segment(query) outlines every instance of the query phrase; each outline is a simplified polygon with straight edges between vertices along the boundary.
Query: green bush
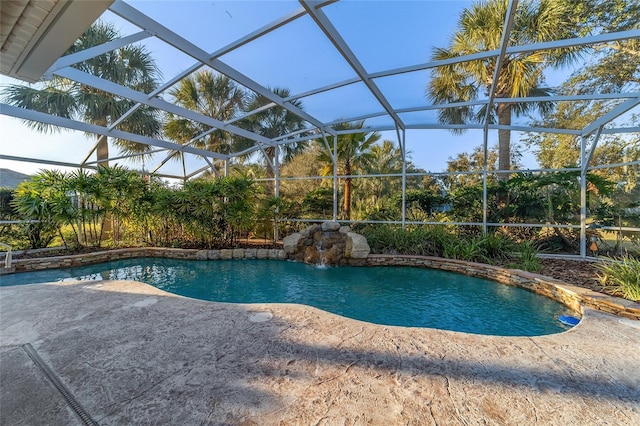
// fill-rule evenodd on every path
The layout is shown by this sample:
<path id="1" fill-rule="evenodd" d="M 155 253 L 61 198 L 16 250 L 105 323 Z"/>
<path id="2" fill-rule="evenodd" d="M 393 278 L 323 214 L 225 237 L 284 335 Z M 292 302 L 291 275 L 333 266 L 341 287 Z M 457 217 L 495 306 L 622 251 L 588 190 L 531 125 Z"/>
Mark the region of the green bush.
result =
<path id="1" fill-rule="evenodd" d="M 429 256 L 441 256 L 442 252 L 442 236 L 436 231 L 422 227 L 409 230 L 402 230 L 399 226 L 383 225 L 382 226 L 368 227 L 362 231 L 367 239 L 373 253 L 388 254 L 424 255 Z"/>
<path id="2" fill-rule="evenodd" d="M 435 256 L 471 261 L 490 263 L 507 259 L 514 246 L 508 238 L 498 235 L 476 236 L 469 236 L 463 237 L 440 226 L 421 226 L 403 230 L 398 226 L 381 225 L 374 227 L 368 227 L 360 231 L 365 235 L 373 253 L 418 255 Z"/>
<path id="3" fill-rule="evenodd" d="M 640 259 L 634 258 L 630 256 L 622 256 L 624 257 L 610 259 L 596 265 L 596 267 L 599 271 L 599 279 L 603 286 L 604 290 L 631 300 L 640 301 Z"/>
<path id="4" fill-rule="evenodd" d="M 537 257 L 538 250 L 532 242 L 526 242 L 519 245 L 519 258 L 520 262 L 517 267 L 524 270 L 532 272 L 536 272 L 541 271 L 542 267 Z"/>
<path id="5" fill-rule="evenodd" d="M 461 260 L 479 262 L 490 263 L 490 259 L 485 255 L 480 238 L 468 238 L 463 240 L 451 239 L 445 243 L 443 257 Z"/>
<path id="6" fill-rule="evenodd" d="M 514 249 L 514 244 L 508 237 L 497 234 L 488 234 L 480 239 L 479 244 L 484 256 L 489 259 L 498 260 L 506 260 Z"/>

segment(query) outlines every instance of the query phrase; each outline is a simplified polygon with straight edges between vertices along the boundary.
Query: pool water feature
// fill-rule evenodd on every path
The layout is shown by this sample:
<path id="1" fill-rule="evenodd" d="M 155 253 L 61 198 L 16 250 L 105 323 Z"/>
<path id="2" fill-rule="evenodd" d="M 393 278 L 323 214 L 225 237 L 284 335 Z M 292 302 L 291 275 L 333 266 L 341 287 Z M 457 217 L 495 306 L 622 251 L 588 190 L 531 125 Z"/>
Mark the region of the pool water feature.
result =
<path id="1" fill-rule="evenodd" d="M 560 303 L 520 288 L 505 285 L 488 280 L 437 270 L 406 267 L 346 267 L 318 269 L 313 265 L 294 262 L 259 260 L 201 261 L 155 258 L 140 258 L 117 261 L 74 268 L 22 273 L 2 276 L 0 282 L 2 286 L 72 280 L 133 280 L 146 283 L 168 292 L 188 297 L 210 301 L 236 303 L 295 303 L 313 306 L 329 312 L 358 320 L 385 325 L 434 328 L 478 334 L 513 336 L 531 336 L 557 333 L 571 328 L 557 320 L 564 315 L 576 316 L 575 312 Z"/>

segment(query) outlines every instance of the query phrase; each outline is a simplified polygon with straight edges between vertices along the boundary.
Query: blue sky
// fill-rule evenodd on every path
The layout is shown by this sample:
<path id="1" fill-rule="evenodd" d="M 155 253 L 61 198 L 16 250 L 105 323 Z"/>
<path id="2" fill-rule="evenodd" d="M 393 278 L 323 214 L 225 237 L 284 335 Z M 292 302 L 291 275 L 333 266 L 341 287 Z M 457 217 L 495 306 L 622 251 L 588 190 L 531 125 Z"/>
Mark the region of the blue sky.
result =
<path id="1" fill-rule="evenodd" d="M 341 33 L 368 72 L 373 72 L 427 62 L 434 46 L 444 46 L 455 30 L 459 12 L 473 3 L 460 1 L 354 1 L 336 2 L 323 9 L 334 25 Z M 309 17 L 305 16 L 219 59 L 265 86 L 289 88 L 293 94 L 353 77 L 356 75 Z M 128 1 L 128 3 L 207 51 L 213 52 L 248 33 L 300 7 L 298 1 L 142 1 Z M 52 135 L 44 135 L 30 131 L 18 120 L 0 115 L 0 127 L 4 133 L 1 153 L 5 154 L 77 162 L 83 159 L 93 142 L 80 133 L 67 131 Z M 482 143 L 481 131 L 469 131 L 461 136 L 453 136 L 449 131 L 407 131 L 407 142 L 414 164 L 431 171 L 442 171 L 446 166 L 446 160 L 460 152 L 469 151 Z M 323 121 L 375 112 L 382 109 L 363 85 L 352 85 L 316 96 L 301 99 L 306 111 Z M 423 91 L 428 79 L 427 71 L 377 79 L 376 83 L 394 107 L 410 107 L 428 104 Z M 165 79 L 169 79 L 192 64 L 194 60 L 154 39 L 147 39 L 144 43 L 153 53 Z M 102 19 L 114 22 L 124 36 L 139 30 L 108 11 Z M 44 166 L 0 161 L 0 166 L 30 173 Z M 406 122 L 436 122 L 436 114 L 424 112 L 406 115 Z M 567 71 L 548 74 L 548 84 L 559 85 Z M 180 167 L 174 163 L 161 171 L 178 173 Z M 382 137 L 396 142 L 395 132 L 385 132 Z M 10 78 L 0 77 L 0 84 L 14 83 Z M 147 169 L 162 160 L 160 156 L 147 164 Z M 525 159 L 529 166 L 536 167 L 529 154 Z M 388 119 L 369 121 L 378 124 L 391 123 Z M 490 145 L 497 141 L 497 134 L 491 133 Z"/>

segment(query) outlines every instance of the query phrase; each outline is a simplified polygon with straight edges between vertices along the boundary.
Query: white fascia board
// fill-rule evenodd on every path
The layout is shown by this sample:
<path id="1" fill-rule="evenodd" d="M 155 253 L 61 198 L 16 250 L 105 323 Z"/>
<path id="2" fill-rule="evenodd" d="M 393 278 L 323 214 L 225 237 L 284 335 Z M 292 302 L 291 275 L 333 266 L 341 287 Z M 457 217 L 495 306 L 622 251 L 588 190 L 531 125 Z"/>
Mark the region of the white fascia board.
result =
<path id="1" fill-rule="evenodd" d="M 89 133 L 107 136 L 152 146 L 189 153 L 202 156 L 225 160 L 230 156 L 182 145 L 171 142 L 114 129 L 110 130 L 106 127 L 57 116 L 4 104 L 0 104 L 0 114 L 31 121 L 35 121 L 48 124 Z"/>
<path id="2" fill-rule="evenodd" d="M 40 80 L 46 71 L 77 39 L 111 4 L 114 0 L 93 0 L 91 1 L 60 1 L 47 15 L 42 22 L 38 22 L 38 27 L 30 34 L 30 40 L 11 68 L 10 76 L 29 82 L 34 82 Z"/>

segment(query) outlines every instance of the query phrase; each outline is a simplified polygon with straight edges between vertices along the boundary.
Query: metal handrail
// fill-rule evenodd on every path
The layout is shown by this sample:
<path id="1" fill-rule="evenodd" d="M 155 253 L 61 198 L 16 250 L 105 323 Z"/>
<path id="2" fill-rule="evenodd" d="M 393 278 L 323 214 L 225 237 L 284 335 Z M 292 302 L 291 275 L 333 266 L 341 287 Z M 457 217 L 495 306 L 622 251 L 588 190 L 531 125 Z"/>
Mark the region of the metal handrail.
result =
<path id="1" fill-rule="evenodd" d="M 11 266 L 12 261 L 12 257 L 11 246 L 8 245 L 4 243 L 0 243 L 0 248 L 5 249 L 7 253 L 5 259 L 5 268 L 9 269 Z"/>

